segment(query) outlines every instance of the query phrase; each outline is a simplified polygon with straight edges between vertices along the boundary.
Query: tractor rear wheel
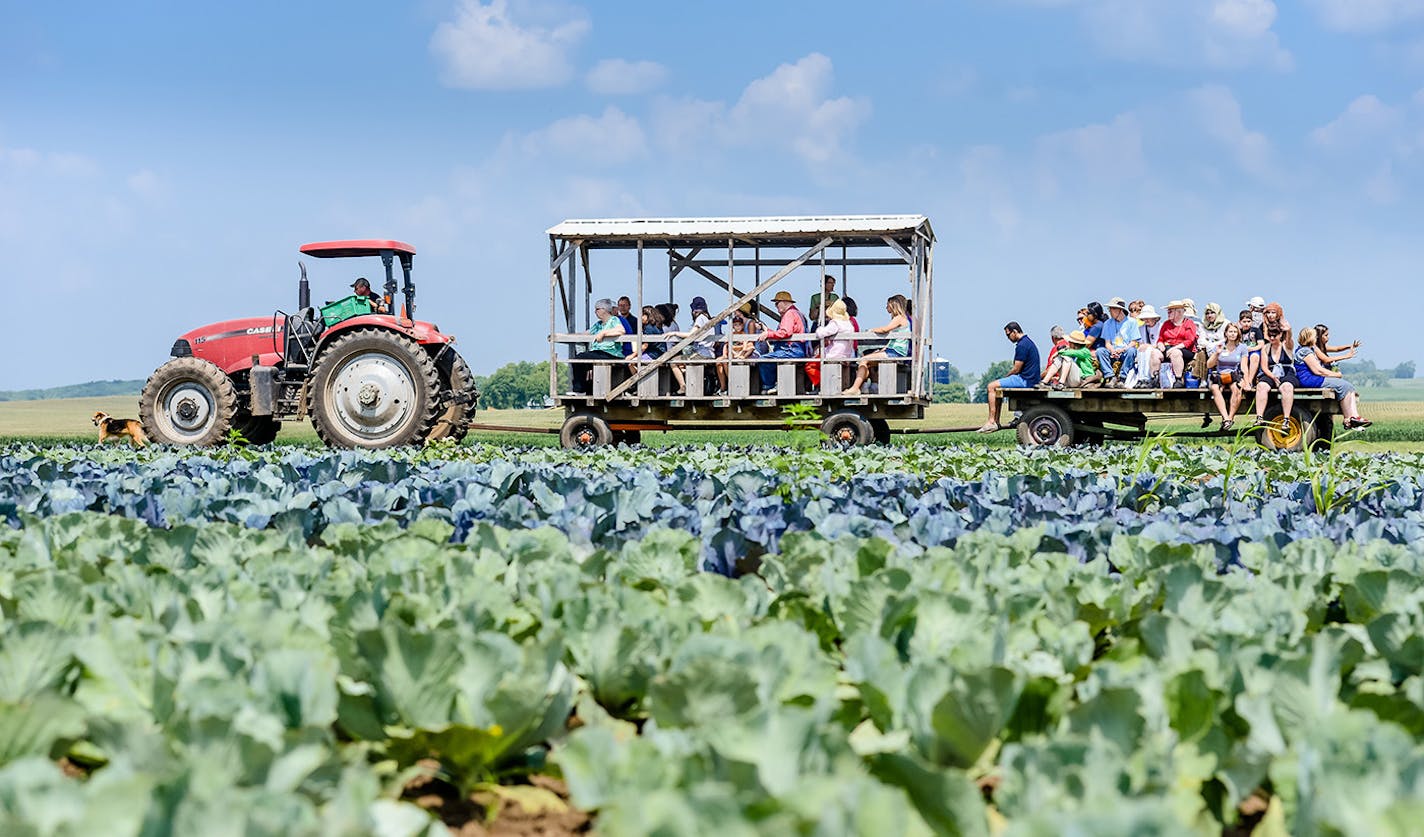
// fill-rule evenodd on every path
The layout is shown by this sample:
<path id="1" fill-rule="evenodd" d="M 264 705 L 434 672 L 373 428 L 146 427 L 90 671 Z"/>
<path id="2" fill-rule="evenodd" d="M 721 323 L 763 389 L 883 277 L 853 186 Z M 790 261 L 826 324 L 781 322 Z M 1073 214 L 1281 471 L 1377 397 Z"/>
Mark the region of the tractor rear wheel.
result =
<path id="1" fill-rule="evenodd" d="M 197 358 L 185 357 L 172 359 L 161 366 L 149 377 L 140 397 L 140 420 L 146 435 L 154 442 L 173 445 L 214 446 L 225 443 L 237 408 L 237 394 L 229 378 L 216 364 Z"/>
<path id="2" fill-rule="evenodd" d="M 255 416 L 240 410 L 235 416 L 232 422 L 232 428 L 240 433 L 248 445 L 265 445 L 274 441 L 280 429 L 281 421 L 269 416 Z"/>
<path id="3" fill-rule="evenodd" d="M 308 411 L 317 434 L 330 447 L 375 449 L 417 443 L 426 438 L 435 422 L 439 376 L 433 360 L 420 345 L 398 333 L 376 328 L 359 328 L 339 336 L 317 356 L 311 376 Z"/>
<path id="4" fill-rule="evenodd" d="M 442 395 L 465 396 L 469 401 L 451 403 L 439 414 L 427 440 L 449 439 L 458 443 L 464 439 L 475 416 L 478 395 L 473 374 L 465 361 L 454 349 L 450 348 L 441 353 L 436 364 L 442 386 Z"/>

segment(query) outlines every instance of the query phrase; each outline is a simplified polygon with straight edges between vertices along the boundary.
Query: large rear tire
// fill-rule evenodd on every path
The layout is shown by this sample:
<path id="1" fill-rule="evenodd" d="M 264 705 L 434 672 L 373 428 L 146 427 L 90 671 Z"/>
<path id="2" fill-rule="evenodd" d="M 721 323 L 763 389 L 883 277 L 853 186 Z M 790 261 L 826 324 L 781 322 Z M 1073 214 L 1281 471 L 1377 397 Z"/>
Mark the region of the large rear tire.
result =
<path id="1" fill-rule="evenodd" d="M 436 419 L 439 374 L 432 359 L 420 345 L 399 333 L 373 328 L 359 328 L 337 337 L 317 355 L 310 382 L 308 411 L 317 434 L 329 447 L 374 449 L 419 443 L 427 437 Z"/>
<path id="2" fill-rule="evenodd" d="M 1017 438 L 1020 445 L 1026 447 L 1067 446 L 1072 444 L 1074 439 L 1074 425 L 1068 413 L 1060 408 L 1053 406 L 1036 406 L 1025 411 L 1016 428 Z"/>
<path id="3" fill-rule="evenodd" d="M 237 395 L 230 379 L 219 367 L 208 361 L 191 357 L 173 359 L 163 364 L 150 376 L 140 396 L 140 421 L 147 436 L 151 441 L 163 444 L 208 447 L 225 443 L 237 408 Z"/>
<path id="4" fill-rule="evenodd" d="M 478 393 L 473 375 L 467 363 L 452 347 L 442 352 L 436 365 L 439 372 L 443 395 L 465 396 L 468 401 L 451 403 L 438 415 L 427 440 L 448 439 L 458 443 L 464 439 L 475 416 Z"/>

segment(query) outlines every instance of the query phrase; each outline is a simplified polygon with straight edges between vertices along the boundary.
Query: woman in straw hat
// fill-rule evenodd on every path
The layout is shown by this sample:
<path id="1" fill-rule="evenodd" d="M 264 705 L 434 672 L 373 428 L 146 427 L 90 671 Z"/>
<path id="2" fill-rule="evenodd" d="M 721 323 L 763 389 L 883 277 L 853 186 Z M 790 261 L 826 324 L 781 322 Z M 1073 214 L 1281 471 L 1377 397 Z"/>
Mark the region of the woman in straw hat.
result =
<path id="1" fill-rule="evenodd" d="M 1088 348 L 1090 340 L 1081 330 L 1074 330 L 1067 337 L 1068 346 L 1058 351 L 1044 379 L 1052 389 L 1057 390 L 1080 387 L 1097 376 L 1092 353 Z"/>

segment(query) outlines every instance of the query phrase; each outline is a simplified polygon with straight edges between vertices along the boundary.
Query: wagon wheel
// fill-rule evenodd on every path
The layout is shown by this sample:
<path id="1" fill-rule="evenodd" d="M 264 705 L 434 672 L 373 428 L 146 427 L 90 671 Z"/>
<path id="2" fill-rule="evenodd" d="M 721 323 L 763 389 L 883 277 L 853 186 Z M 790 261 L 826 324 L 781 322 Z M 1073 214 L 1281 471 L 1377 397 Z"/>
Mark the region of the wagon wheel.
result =
<path id="1" fill-rule="evenodd" d="M 613 434 L 607 422 L 602 417 L 589 413 L 576 413 L 566 420 L 560 432 L 561 445 L 566 449 L 588 449 L 610 445 L 613 441 Z"/>
<path id="2" fill-rule="evenodd" d="M 1314 448 L 1319 438 L 1320 428 L 1316 416 L 1299 406 L 1294 407 L 1288 423 L 1282 421 L 1283 413 L 1278 403 L 1267 408 L 1265 416 L 1268 424 L 1260 433 L 1260 443 L 1269 449 L 1287 452 L 1298 452 L 1309 446 Z M 1333 436 L 1333 420 L 1329 426 Z M 1330 416 L 1325 416 L 1326 421 L 1330 421 Z"/>
<path id="3" fill-rule="evenodd" d="M 1063 446 L 1071 445 L 1074 438 L 1074 425 L 1068 413 L 1060 408 L 1052 406 L 1037 406 L 1026 411 L 1016 427 L 1019 444 L 1026 447 Z"/>
<path id="4" fill-rule="evenodd" d="M 875 434 L 870 422 L 854 410 L 841 410 L 833 413 L 824 420 L 821 428 L 826 437 L 827 446 L 839 448 L 846 448 L 871 444 L 875 439 Z"/>

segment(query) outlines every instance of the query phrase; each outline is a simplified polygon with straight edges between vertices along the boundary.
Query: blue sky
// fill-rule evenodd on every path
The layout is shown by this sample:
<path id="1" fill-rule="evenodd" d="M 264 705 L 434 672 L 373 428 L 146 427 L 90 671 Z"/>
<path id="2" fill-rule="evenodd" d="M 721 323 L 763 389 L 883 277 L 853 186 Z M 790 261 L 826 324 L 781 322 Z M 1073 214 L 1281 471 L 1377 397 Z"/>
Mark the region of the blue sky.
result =
<path id="1" fill-rule="evenodd" d="M 1011 354 L 998 326 L 1018 318 L 1037 338 L 1089 299 L 1190 297 L 1234 310 L 1254 293 L 1282 302 L 1294 326 L 1326 320 L 1338 339 L 1364 338 L 1365 356 L 1384 366 L 1420 356 L 1413 330 L 1424 251 L 1424 0 L 1026 0 L 858 3 L 563 3 L 540 0 L 204 4 L 138 1 L 60 5 L 6 2 L 0 38 L 0 244 L 5 250 L 6 356 L 35 358 L 0 368 L 0 390 L 148 375 L 179 333 L 206 322 L 292 306 L 300 243 L 331 238 L 392 237 L 415 243 L 422 314 L 456 335 L 477 373 L 545 353 L 547 228 L 565 217 L 927 213 L 936 227 L 936 350 L 970 371 Z M 309 262 L 318 298 L 336 298 L 357 266 Z M 607 272 L 598 292 L 631 291 Z"/>

